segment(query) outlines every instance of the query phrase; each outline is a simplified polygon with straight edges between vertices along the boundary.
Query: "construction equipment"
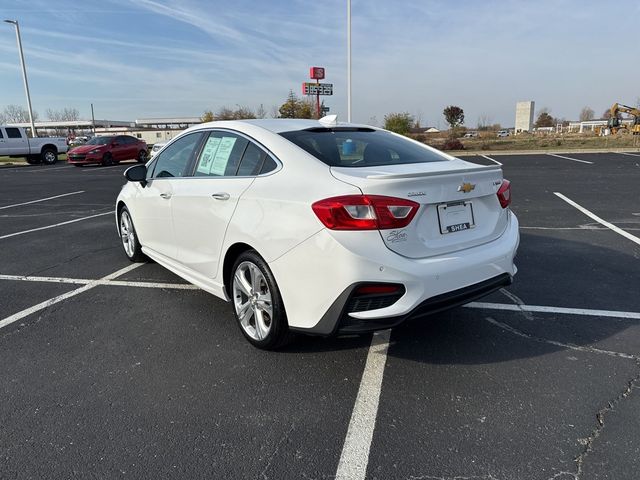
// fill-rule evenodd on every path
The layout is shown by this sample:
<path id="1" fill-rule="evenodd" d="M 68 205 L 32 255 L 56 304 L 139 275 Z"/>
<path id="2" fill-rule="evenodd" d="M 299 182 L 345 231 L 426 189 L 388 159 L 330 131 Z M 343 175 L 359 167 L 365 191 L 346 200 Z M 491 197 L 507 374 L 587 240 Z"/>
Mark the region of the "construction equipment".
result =
<path id="1" fill-rule="evenodd" d="M 640 109 L 617 103 L 614 103 L 610 110 L 610 117 L 607 123 L 607 127 L 611 130 L 611 134 L 626 133 L 632 133 L 635 135 L 640 135 Z M 623 123 L 620 117 L 620 114 L 627 114 L 633 117 L 633 123 L 630 125 Z"/>

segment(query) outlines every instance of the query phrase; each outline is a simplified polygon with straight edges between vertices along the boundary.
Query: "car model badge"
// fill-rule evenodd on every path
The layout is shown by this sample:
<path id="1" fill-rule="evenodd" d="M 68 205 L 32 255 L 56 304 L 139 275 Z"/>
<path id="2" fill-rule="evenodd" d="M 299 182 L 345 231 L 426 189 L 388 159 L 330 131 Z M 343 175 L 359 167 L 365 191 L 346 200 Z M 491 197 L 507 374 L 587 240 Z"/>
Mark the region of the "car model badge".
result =
<path id="1" fill-rule="evenodd" d="M 463 183 L 462 185 L 458 186 L 458 187 L 457 191 L 461 192 L 468 193 L 475 189 L 475 184 L 467 183 Z"/>

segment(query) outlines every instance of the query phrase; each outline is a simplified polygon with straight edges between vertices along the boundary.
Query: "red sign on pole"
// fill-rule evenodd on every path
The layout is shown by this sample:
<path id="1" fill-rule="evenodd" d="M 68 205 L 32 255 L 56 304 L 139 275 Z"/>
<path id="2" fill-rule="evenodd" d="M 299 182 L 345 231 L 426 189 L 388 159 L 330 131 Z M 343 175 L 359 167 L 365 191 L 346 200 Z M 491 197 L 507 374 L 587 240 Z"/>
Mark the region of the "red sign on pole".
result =
<path id="1" fill-rule="evenodd" d="M 310 70 L 310 78 L 312 79 L 321 80 L 325 78 L 325 68 L 323 67 L 311 67 Z"/>

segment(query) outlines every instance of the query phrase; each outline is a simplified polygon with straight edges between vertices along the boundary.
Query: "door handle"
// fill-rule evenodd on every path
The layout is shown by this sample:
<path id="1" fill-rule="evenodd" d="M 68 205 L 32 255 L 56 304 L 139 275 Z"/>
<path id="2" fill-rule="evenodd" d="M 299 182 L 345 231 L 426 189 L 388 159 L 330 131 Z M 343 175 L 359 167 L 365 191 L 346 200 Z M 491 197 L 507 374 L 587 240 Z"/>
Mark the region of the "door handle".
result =
<path id="1" fill-rule="evenodd" d="M 172 196 L 172 194 L 170 193 L 161 193 L 160 196 L 164 199 L 170 199 Z"/>
<path id="2" fill-rule="evenodd" d="M 212 197 L 217 200 L 229 200 L 230 196 L 228 193 L 224 192 L 222 192 L 218 193 L 212 194 Z"/>

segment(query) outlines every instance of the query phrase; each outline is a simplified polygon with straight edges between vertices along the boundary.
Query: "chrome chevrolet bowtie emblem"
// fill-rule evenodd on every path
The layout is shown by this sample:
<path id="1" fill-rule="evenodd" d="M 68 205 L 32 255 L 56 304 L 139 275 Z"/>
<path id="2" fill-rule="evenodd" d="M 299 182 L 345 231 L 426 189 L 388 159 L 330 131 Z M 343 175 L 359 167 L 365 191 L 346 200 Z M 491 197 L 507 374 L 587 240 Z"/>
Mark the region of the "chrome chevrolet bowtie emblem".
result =
<path id="1" fill-rule="evenodd" d="M 462 185 L 458 186 L 458 187 L 457 191 L 461 192 L 468 193 L 475 189 L 475 184 L 467 183 L 463 183 Z"/>

